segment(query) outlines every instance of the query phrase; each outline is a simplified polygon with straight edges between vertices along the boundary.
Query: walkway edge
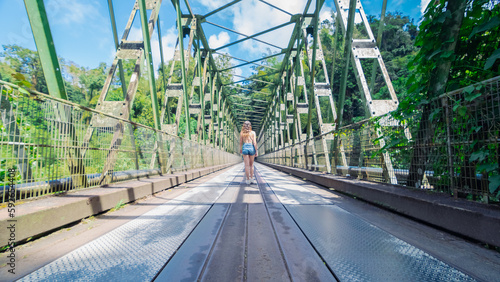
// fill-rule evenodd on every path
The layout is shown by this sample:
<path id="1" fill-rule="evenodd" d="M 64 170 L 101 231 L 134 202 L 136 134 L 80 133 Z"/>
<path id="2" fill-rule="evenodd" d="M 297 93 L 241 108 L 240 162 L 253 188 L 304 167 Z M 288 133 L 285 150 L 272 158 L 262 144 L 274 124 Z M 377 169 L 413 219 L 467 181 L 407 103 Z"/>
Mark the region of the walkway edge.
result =
<path id="1" fill-rule="evenodd" d="M 122 201 L 122 203 L 128 203 L 205 175 L 227 168 L 236 164 L 234 163 L 192 170 L 159 176 L 144 177 L 136 180 L 132 180 L 111 184 L 104 187 L 98 187 L 85 189 L 77 191 L 60 196 L 52 196 L 17 205 L 15 218 L 8 218 L 8 207 L 0 209 L 0 226 L 1 230 L 6 230 L 11 224 L 15 224 L 15 242 L 19 242 L 28 238 L 42 234 L 88 217 L 108 210 L 114 207 Z M 9 239 L 11 232 L 0 232 L 0 246 L 8 245 Z"/>
<path id="2" fill-rule="evenodd" d="M 424 190 L 420 190 L 380 183 L 376 183 L 338 176 L 278 165 L 258 162 L 259 163 L 281 171 L 285 172 L 321 185 L 384 207 L 388 209 L 422 221 L 429 224 L 440 227 L 451 232 L 494 246 L 500 247 L 500 208 L 475 202 L 459 199 L 440 193 L 429 193 Z"/>

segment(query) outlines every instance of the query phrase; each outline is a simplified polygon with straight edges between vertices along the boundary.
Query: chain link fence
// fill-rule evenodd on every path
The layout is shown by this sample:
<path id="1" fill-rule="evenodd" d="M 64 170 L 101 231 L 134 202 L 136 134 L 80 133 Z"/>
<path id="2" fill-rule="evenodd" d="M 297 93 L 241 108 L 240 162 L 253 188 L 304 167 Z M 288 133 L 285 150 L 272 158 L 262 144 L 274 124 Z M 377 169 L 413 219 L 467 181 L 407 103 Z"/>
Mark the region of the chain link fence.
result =
<path id="1" fill-rule="evenodd" d="M 241 162 L 241 157 L 210 146 L 180 138 L 155 129 L 43 94 L 25 90 L 9 83 L 0 81 L 0 184 L 1 202 L 7 202 L 10 185 L 15 184 L 15 194 L 16 200 L 31 198 L 112 183 L 129 179 L 163 173 L 172 173 L 223 164 Z"/>
<path id="2" fill-rule="evenodd" d="M 265 140 L 259 148 L 259 161 L 311 170 L 328 172 L 325 158 L 330 158 L 332 166 L 330 171 L 334 174 L 379 182 L 390 183 L 419 189 L 447 193 L 456 197 L 485 202 L 498 203 L 500 194 L 500 146 L 500 76 L 471 86 L 448 93 L 423 105 L 409 114 L 391 114 L 353 124 L 275 151 L 265 152 Z M 322 146 L 323 138 L 327 141 L 329 151 L 325 152 Z"/>

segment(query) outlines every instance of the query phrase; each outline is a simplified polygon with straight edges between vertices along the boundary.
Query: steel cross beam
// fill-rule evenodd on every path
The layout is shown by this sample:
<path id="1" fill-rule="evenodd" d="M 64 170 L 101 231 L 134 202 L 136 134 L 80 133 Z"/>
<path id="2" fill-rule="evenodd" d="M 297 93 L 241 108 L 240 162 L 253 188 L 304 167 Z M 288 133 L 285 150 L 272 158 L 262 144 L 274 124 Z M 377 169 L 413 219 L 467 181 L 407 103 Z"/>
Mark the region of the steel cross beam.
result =
<path id="1" fill-rule="evenodd" d="M 266 84 L 270 84 L 273 85 L 273 83 L 272 82 L 262 81 L 264 80 L 259 80 L 254 78 L 246 77 L 239 75 L 233 74 L 233 77 L 237 77 L 244 78 L 243 80 L 238 81 L 226 84 L 227 85 L 236 84 L 245 81 L 254 81 Z"/>
<path id="2" fill-rule="evenodd" d="M 248 61 L 244 59 L 239 58 L 222 53 L 218 52 L 214 52 L 214 53 L 227 57 L 241 61 L 246 62 L 246 64 L 243 64 L 235 66 L 221 70 L 222 71 L 224 71 L 236 68 L 242 66 L 250 64 L 252 64 L 263 67 L 271 69 L 276 70 L 275 68 L 271 67 L 261 64 L 255 63 L 259 61 L 260 61 L 283 54 L 281 51 L 281 53 L 277 53 L 270 56 L 258 59 L 252 61 Z"/>
<path id="3" fill-rule="evenodd" d="M 235 86 L 226 85 L 225 87 L 234 88 L 234 89 L 238 89 L 246 91 L 254 92 L 255 93 L 259 93 L 265 95 L 272 95 L 271 93 L 267 93 L 251 89 Z"/>
<path id="4" fill-rule="evenodd" d="M 235 105 L 248 106 L 254 108 L 266 109 L 265 107 L 261 107 L 247 104 L 233 103 L 231 104 Z"/>
<path id="5" fill-rule="evenodd" d="M 173 0 L 176 12 L 177 18 L 177 25 L 180 51 L 181 63 L 181 76 L 183 89 L 185 116 L 186 127 L 185 136 L 190 141 L 190 120 L 189 109 L 187 89 L 186 84 L 187 86 L 186 75 L 186 70 L 184 52 L 183 36 L 182 19 L 182 14 L 180 6 L 180 0 Z"/>
<path id="6" fill-rule="evenodd" d="M 210 16 L 223 10 L 237 3 L 243 1 L 241 0 L 235 0 L 213 11 L 201 17 L 201 19 L 205 19 Z"/>
<path id="7" fill-rule="evenodd" d="M 259 75 L 252 77 L 253 79 L 257 78 L 270 76 L 275 74 L 279 72 L 278 70 L 276 71 L 267 73 Z M 229 85 L 238 83 L 239 82 L 246 81 L 249 79 L 244 79 L 246 80 L 242 80 L 237 82 L 231 82 L 223 85 Z M 274 85 L 274 83 L 270 82 L 266 82 L 266 83 Z"/>
<path id="8" fill-rule="evenodd" d="M 231 32 L 248 38 L 251 37 L 247 35 L 234 30 L 228 28 L 208 21 L 204 21 L 209 24 L 220 28 Z M 280 47 L 265 41 L 255 38 L 252 39 L 254 40 L 262 43 L 273 47 L 279 49 L 283 49 Z"/>
<path id="9" fill-rule="evenodd" d="M 286 26 L 291 24 L 295 23 L 295 22 L 292 17 L 291 21 L 288 22 L 263 31 L 250 36 L 246 38 L 235 41 L 220 47 L 216 48 L 215 51 L 223 49 L 231 46 L 259 36 L 270 32 L 275 30 Z"/>
<path id="10" fill-rule="evenodd" d="M 270 102 L 266 101 L 260 100 L 246 97 L 236 96 L 238 94 L 235 94 L 227 96 L 232 98 L 235 97 L 240 99 L 249 100 L 256 102 L 258 102 L 263 103 L 267 105 Z"/>
<path id="11" fill-rule="evenodd" d="M 250 64 L 254 64 L 265 67 L 271 69 L 276 70 L 275 68 L 258 64 L 254 63 L 260 61 L 261 61 L 274 57 L 284 54 L 283 52 L 282 52 L 271 55 L 251 61 L 246 61 L 246 63 L 234 66 L 224 69 L 220 70 L 221 72 L 229 70 L 243 66 Z M 245 60 L 240 59 L 240 60 L 245 61 Z"/>

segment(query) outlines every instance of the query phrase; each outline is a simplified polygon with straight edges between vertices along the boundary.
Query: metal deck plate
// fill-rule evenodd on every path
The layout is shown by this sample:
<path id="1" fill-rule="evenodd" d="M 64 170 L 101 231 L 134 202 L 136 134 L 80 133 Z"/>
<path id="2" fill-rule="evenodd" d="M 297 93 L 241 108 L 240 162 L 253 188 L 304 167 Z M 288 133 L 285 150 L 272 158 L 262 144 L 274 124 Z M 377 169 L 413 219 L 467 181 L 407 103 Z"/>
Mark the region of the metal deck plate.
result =
<path id="1" fill-rule="evenodd" d="M 329 200 L 323 198 L 316 203 L 329 202 L 325 205 L 312 205 L 309 200 L 320 196 L 307 189 L 306 182 L 295 179 L 285 178 L 284 173 L 273 171 L 260 165 L 258 169 L 264 176 L 269 185 L 289 213 L 312 244 L 339 279 L 345 281 L 474 281 L 474 279 L 423 251 L 370 224 L 362 219 L 336 206 Z"/>
<path id="2" fill-rule="evenodd" d="M 332 204 L 330 201 L 313 192 L 306 188 L 309 184 L 306 182 L 295 179 L 291 177 L 286 177 L 281 173 L 277 173 L 268 169 L 261 165 L 256 165 L 259 171 L 272 188 L 274 192 L 282 204 L 287 205 L 293 205 L 297 204 L 306 205 L 312 204 L 313 205 L 319 205 Z"/>
<path id="3" fill-rule="evenodd" d="M 199 276 L 207 258 L 217 235 L 220 227 L 229 207 L 229 204 L 215 204 L 205 216 L 203 219 L 164 268 L 155 279 L 155 281 L 196 281 Z"/>
<path id="4" fill-rule="evenodd" d="M 19 281 L 150 281 L 191 232 L 215 201 L 219 197 L 241 169 L 241 166 L 235 166 L 230 170 L 217 176 L 203 184 L 150 211 L 131 221 L 58 259 L 36 271 L 24 277 Z"/>
<path id="5" fill-rule="evenodd" d="M 346 211 L 334 205 L 302 206 L 288 204 L 287 209 L 323 258 L 340 280 L 347 281 L 474 281 L 474 279 L 419 249 L 370 224 Z"/>
<path id="6" fill-rule="evenodd" d="M 298 227 L 283 205 L 279 201 L 275 194 L 266 184 L 260 184 L 260 189 L 274 229 L 283 253 L 291 277 L 293 281 L 335 281 L 334 277 L 331 273 L 307 239 Z M 261 166 L 258 166 L 258 173 L 261 173 Z M 264 179 L 269 182 L 269 177 Z"/>
<path id="7" fill-rule="evenodd" d="M 210 207 L 210 205 L 165 205 L 159 207 L 81 247 L 20 280 L 23 281 L 150 281 L 156 274 L 189 234 Z"/>

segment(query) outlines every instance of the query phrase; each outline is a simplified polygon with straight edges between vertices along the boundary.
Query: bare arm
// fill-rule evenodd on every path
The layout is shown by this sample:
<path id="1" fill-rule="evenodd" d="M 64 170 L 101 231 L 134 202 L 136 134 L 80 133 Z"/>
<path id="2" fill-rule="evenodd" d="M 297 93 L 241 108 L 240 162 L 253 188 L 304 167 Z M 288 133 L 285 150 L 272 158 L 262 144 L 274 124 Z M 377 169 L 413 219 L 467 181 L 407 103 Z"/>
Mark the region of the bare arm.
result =
<path id="1" fill-rule="evenodd" d="M 242 154 L 242 148 L 243 142 L 241 134 L 240 136 L 240 141 L 239 139 L 240 143 L 239 141 L 240 154 Z"/>
<path id="2" fill-rule="evenodd" d="M 257 149 L 256 134 L 253 130 L 252 132 L 252 137 L 253 135 L 252 141 L 256 152 L 255 153 L 256 158 L 258 154 Z"/>

